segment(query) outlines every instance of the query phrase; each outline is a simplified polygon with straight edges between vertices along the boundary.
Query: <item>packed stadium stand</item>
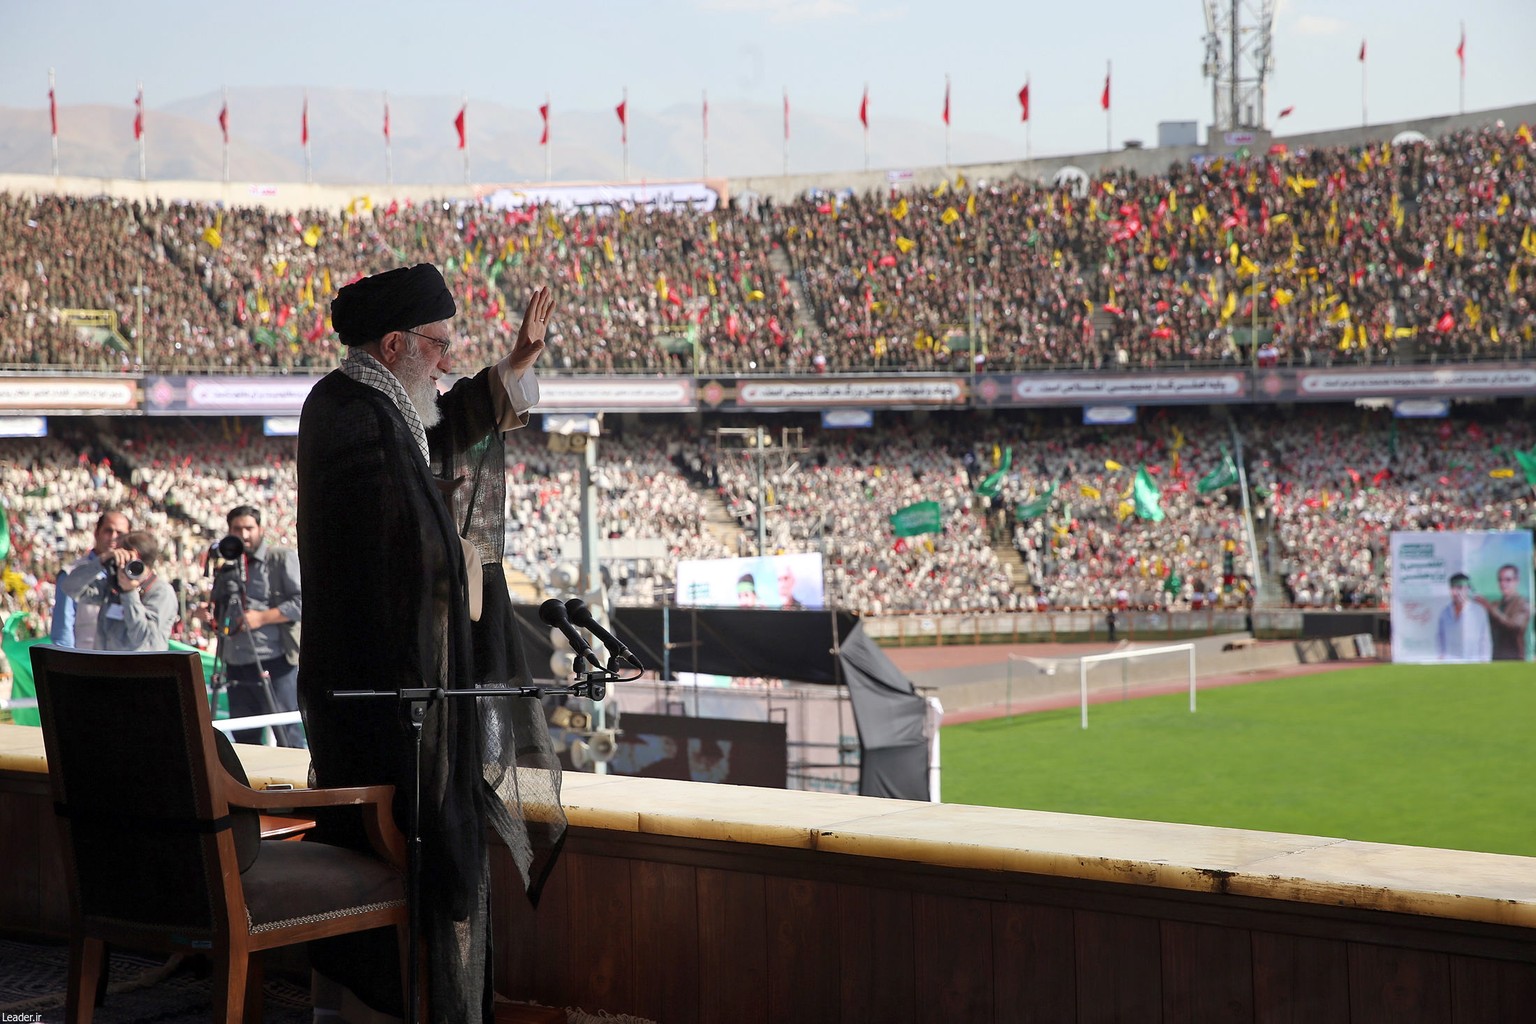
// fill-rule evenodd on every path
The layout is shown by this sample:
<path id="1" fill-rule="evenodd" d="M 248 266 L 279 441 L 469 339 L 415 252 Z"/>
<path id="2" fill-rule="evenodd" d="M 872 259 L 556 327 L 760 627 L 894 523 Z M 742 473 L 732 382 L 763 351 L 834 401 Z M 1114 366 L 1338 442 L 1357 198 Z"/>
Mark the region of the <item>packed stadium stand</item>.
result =
<path id="1" fill-rule="evenodd" d="M 978 375 L 1409 366 L 1520 366 L 1536 341 L 1536 154 L 1529 129 L 1497 123 L 1426 141 L 1243 153 L 1174 164 L 1158 175 L 1121 170 L 1055 186 L 1019 176 L 859 195 L 830 192 L 695 211 L 503 209 L 462 201 L 355 201 L 344 209 L 279 210 L 0 192 L 0 366 L 12 380 L 77 375 L 314 379 L 340 358 L 325 312 L 336 287 L 392 264 L 429 261 L 442 265 L 459 302 L 457 365 L 482 366 L 505 348 L 530 287 L 550 284 L 562 302 L 539 373 L 548 379 L 777 379 L 882 374 L 978 380 Z M 610 563 L 618 601 L 648 605 L 671 595 L 677 559 L 756 554 L 760 516 L 768 552 L 821 551 L 830 601 L 866 614 L 1064 609 L 1244 607 L 1259 602 L 1317 608 L 1379 607 L 1391 598 L 1381 567 L 1389 530 L 1532 526 L 1536 507 L 1514 457 L 1536 443 L 1518 394 L 1507 389 L 1438 421 L 1394 420 L 1384 406 L 1325 405 L 1145 406 L 1133 426 L 1087 426 L 1072 406 L 875 412 L 869 430 L 833 430 L 808 413 L 766 409 L 775 426 L 794 425 L 804 443 L 757 467 L 718 444 L 716 429 L 750 422 L 740 407 L 612 417 L 597 445 L 598 536 L 652 542 L 651 553 Z M 260 504 L 277 543 L 292 542 L 295 466 L 292 438 L 264 437 L 257 417 L 50 417 L 49 438 L 0 441 L 0 493 L 14 539 L 3 603 L 45 627 L 55 575 L 88 545 L 95 515 L 115 507 L 162 536 L 185 600 L 184 636 L 201 637 L 202 557 L 235 504 Z M 579 461 L 549 449 L 535 428 L 510 438 L 508 569 L 534 591 L 549 589 L 577 531 Z M 940 531 L 893 538 L 887 519 L 924 500 L 941 505 Z M 1230 451 L 1246 483 L 1221 479 Z M 1143 506 L 1138 477 L 1156 494 L 1157 514 Z"/>

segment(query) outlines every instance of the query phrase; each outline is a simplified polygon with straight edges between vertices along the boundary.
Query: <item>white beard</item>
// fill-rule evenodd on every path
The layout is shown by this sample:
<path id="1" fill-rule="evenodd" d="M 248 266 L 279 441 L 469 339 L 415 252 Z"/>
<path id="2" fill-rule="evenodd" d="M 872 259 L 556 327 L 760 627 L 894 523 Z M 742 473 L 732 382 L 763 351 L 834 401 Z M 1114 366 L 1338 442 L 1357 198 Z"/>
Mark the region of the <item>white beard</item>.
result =
<path id="1" fill-rule="evenodd" d="M 441 412 L 436 402 L 439 392 L 429 373 L 435 360 L 414 346 L 400 361 L 396 375 L 426 429 L 434 427 L 441 420 Z"/>

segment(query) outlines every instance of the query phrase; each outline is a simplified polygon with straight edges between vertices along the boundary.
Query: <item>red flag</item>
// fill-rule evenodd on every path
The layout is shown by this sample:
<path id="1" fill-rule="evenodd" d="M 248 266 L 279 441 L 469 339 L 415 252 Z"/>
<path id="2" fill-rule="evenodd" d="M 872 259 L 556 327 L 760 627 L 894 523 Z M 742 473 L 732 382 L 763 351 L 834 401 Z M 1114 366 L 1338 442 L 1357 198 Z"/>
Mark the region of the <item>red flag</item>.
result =
<path id="1" fill-rule="evenodd" d="M 951 124 L 950 115 L 950 83 L 947 77 L 946 81 L 943 110 L 943 123 L 947 126 Z"/>
<path id="2" fill-rule="evenodd" d="M 391 137 L 389 104 L 386 98 L 384 105 L 383 134 L 385 141 L 389 142 Z"/>
<path id="3" fill-rule="evenodd" d="M 143 97 L 142 88 L 140 88 L 135 100 L 134 137 L 136 141 L 141 139 L 143 134 Z"/>
<path id="4" fill-rule="evenodd" d="M 1110 89 L 1111 81 L 1109 72 L 1107 72 L 1105 81 L 1101 97 L 1101 109 L 1108 111 L 1110 108 Z"/>
<path id="5" fill-rule="evenodd" d="M 627 144 L 627 97 L 615 108 L 618 119 L 621 125 L 621 141 Z"/>
<path id="6" fill-rule="evenodd" d="M 308 146 L 309 141 L 309 134 L 307 110 L 307 94 L 304 99 L 301 120 L 301 145 Z"/>
<path id="7" fill-rule="evenodd" d="M 783 120 L 784 138 L 786 141 L 790 139 L 790 105 L 787 90 L 784 95 L 783 106 Z"/>
<path id="8" fill-rule="evenodd" d="M 1366 42 L 1363 38 L 1358 55 L 1358 60 L 1363 63 L 1366 59 Z"/>
<path id="9" fill-rule="evenodd" d="M 1026 122 L 1029 120 L 1030 106 L 1030 85 L 1026 82 L 1019 92 L 1018 97 L 1021 108 L 1021 122 Z"/>
<path id="10" fill-rule="evenodd" d="M 539 143 L 541 146 L 548 145 L 549 141 L 549 127 L 550 105 L 547 103 L 542 105 L 538 108 L 542 119 L 542 133 Z"/>
<path id="11" fill-rule="evenodd" d="M 1278 117 L 1282 119 L 1288 117 L 1294 112 L 1295 108 L 1294 106 L 1289 106 L 1280 110 Z"/>
<path id="12" fill-rule="evenodd" d="M 58 134 L 56 98 L 54 89 L 50 87 L 49 94 L 49 101 L 51 132 L 52 136 L 57 138 Z"/>
<path id="13" fill-rule="evenodd" d="M 221 128 L 224 142 L 227 146 L 229 139 L 227 100 L 221 108 L 218 118 L 218 122 Z"/>
<path id="14" fill-rule="evenodd" d="M 1461 77 L 1465 78 L 1465 30 L 1463 25 L 1459 42 L 1455 52 L 1459 62 Z"/>
<path id="15" fill-rule="evenodd" d="M 866 85 L 859 109 L 859 117 L 862 124 L 866 130 L 869 124 L 868 119 L 868 90 Z"/>
<path id="16" fill-rule="evenodd" d="M 1452 314 L 1447 310 L 1437 321 L 1435 327 L 1436 331 L 1440 333 L 1447 333 L 1455 328 L 1456 322 Z"/>
<path id="17" fill-rule="evenodd" d="M 453 122 L 458 138 L 458 148 L 462 150 L 466 147 L 466 127 L 465 123 L 467 106 L 467 103 L 458 113 Z"/>

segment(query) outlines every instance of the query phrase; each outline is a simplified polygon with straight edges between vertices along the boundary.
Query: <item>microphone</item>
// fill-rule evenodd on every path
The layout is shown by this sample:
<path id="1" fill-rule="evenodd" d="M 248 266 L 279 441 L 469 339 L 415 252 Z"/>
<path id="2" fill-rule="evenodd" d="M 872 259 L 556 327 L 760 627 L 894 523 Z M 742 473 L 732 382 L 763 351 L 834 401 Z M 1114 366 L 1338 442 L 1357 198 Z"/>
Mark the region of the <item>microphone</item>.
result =
<path id="1" fill-rule="evenodd" d="M 581 662 L 584 658 L 594 669 L 599 667 L 594 653 L 588 643 L 571 623 L 566 607 L 558 598 L 551 598 L 542 603 L 539 609 L 539 618 L 547 625 L 559 630 L 566 638 L 576 653 L 576 668 L 579 672 Z"/>
<path id="2" fill-rule="evenodd" d="M 565 608 L 571 621 L 576 625 L 588 630 L 599 640 L 613 657 L 626 662 L 637 669 L 643 669 L 642 665 L 626 646 L 596 620 L 588 606 L 579 599 L 573 598 L 565 602 Z"/>

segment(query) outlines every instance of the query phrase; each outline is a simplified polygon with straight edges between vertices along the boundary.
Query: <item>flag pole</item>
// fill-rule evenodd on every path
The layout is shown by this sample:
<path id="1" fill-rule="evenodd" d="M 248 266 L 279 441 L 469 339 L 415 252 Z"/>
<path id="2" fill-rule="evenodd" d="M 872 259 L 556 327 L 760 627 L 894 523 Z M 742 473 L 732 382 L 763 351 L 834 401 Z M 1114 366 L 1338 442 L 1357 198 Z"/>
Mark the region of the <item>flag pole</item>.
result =
<path id="1" fill-rule="evenodd" d="M 1361 93 L 1362 115 L 1362 127 L 1368 126 L 1367 103 L 1367 70 L 1365 41 L 1362 42 L 1360 62 L 1361 66 Z"/>
<path id="2" fill-rule="evenodd" d="M 865 111 L 863 130 L 864 156 L 864 171 L 868 173 L 870 164 L 869 153 L 869 131 L 867 115 L 867 107 L 868 85 L 866 80 L 864 91 Z"/>
<path id="3" fill-rule="evenodd" d="M 57 118 L 56 109 L 57 105 L 55 87 L 55 69 L 50 66 L 49 73 L 50 132 L 51 138 L 51 164 L 53 176 L 57 178 L 59 174 L 59 150 L 57 128 L 56 122 Z"/>
<path id="4" fill-rule="evenodd" d="M 951 76 L 946 72 L 945 79 L 945 125 L 944 129 L 945 143 L 945 167 L 948 168 L 951 164 L 951 133 L 950 128 L 949 105 L 951 82 Z"/>
<path id="5" fill-rule="evenodd" d="M 312 153 L 310 144 L 307 113 L 308 109 L 308 101 L 307 90 L 305 88 L 303 102 L 303 139 L 305 163 L 305 179 L 307 184 L 313 184 L 312 161 Z"/>
<path id="6" fill-rule="evenodd" d="M 708 110 L 707 89 L 702 91 L 702 177 L 707 180 L 708 176 Z"/>
<path id="7" fill-rule="evenodd" d="M 1025 116 L 1026 134 L 1026 163 L 1032 163 L 1031 126 L 1030 117 Z M 1030 77 L 1027 73 L 1026 78 L 1026 95 L 1029 95 L 1032 102 L 1032 95 L 1030 92 Z"/>
<path id="8" fill-rule="evenodd" d="M 625 116 L 622 126 L 622 180 L 626 182 L 629 180 L 628 160 L 627 121 L 627 86 L 624 86 L 621 102 L 625 112 Z"/>
<path id="9" fill-rule="evenodd" d="M 545 112 L 545 132 L 546 136 L 545 153 L 546 182 L 552 181 L 552 137 L 549 132 L 549 114 L 551 110 L 549 93 L 546 93 Z"/>
<path id="10" fill-rule="evenodd" d="M 392 143 L 389 108 L 388 91 L 383 92 L 384 116 L 384 124 L 386 171 L 386 183 L 392 185 L 393 181 L 392 170 Z"/>
<path id="11" fill-rule="evenodd" d="M 147 167 L 145 141 L 145 135 L 143 93 L 142 80 L 138 84 L 138 109 L 137 113 L 139 128 L 138 139 L 139 147 L 139 165 L 141 182 L 147 180 Z"/>
<path id="12" fill-rule="evenodd" d="M 1112 152 L 1112 97 L 1109 93 L 1112 81 L 1112 61 L 1106 61 L 1106 97 L 1110 102 L 1105 102 L 1106 132 L 1106 152 Z"/>
<path id="13" fill-rule="evenodd" d="M 789 100 L 786 84 L 783 88 L 783 175 L 787 178 L 789 171 L 789 148 L 790 136 L 789 113 Z"/>
<path id="14" fill-rule="evenodd" d="M 469 148 L 467 142 L 467 92 L 462 94 L 462 105 L 461 110 L 464 115 L 465 121 L 464 143 L 463 150 L 464 180 L 466 185 L 469 185 L 471 180 Z"/>
<path id="15" fill-rule="evenodd" d="M 1461 21 L 1460 44 L 1458 48 L 1459 74 L 1459 114 L 1465 114 L 1465 22 Z"/>

